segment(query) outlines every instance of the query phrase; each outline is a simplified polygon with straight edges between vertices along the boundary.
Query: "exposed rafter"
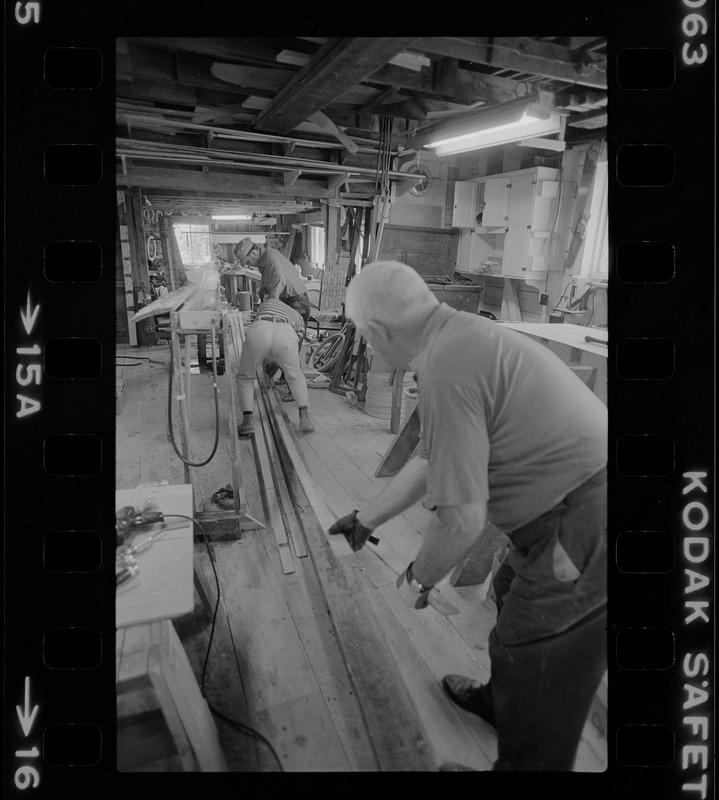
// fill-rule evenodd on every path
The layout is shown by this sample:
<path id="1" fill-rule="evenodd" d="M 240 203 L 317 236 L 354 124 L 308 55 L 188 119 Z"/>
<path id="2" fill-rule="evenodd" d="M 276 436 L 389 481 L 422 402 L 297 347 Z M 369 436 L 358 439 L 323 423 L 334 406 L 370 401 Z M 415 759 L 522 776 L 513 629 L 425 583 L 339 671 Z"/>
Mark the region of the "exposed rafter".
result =
<path id="1" fill-rule="evenodd" d="M 439 55 L 447 56 L 500 68 L 531 73 L 549 78 L 606 90 L 607 85 L 606 70 L 602 59 L 585 50 L 575 50 L 549 42 L 540 42 L 523 37 L 498 37 L 491 39 L 482 39 L 439 37 L 418 39 L 416 45 L 419 49 Z"/>
<path id="2" fill-rule="evenodd" d="M 270 105 L 258 115 L 255 125 L 258 129 L 286 133 L 317 111 L 321 110 L 347 91 L 347 87 L 358 83 L 387 63 L 390 58 L 405 49 L 414 39 L 410 38 L 360 38 L 333 39 L 324 44 L 307 65 L 299 71 L 275 97 Z"/>

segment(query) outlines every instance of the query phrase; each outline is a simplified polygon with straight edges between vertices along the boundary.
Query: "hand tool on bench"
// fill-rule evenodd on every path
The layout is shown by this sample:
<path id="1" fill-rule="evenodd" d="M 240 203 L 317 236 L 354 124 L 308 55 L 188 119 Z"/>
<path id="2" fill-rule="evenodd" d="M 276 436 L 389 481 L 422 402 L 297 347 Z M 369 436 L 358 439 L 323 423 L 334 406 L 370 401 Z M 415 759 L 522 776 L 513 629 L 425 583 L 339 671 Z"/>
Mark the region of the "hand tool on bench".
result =
<path id="1" fill-rule="evenodd" d="M 127 543 L 130 537 L 141 532 L 147 532 L 153 534 L 176 528 L 184 527 L 186 522 L 169 523 L 165 522 L 163 512 L 147 508 L 140 510 L 132 506 L 124 506 L 116 511 L 116 535 L 118 547 Z M 162 522 L 160 530 L 152 530 L 152 526 Z"/>
<path id="2" fill-rule="evenodd" d="M 604 346 L 608 346 L 608 342 L 606 340 L 586 335 L 585 334 L 584 341 L 590 343 L 596 343 L 604 345 Z"/>

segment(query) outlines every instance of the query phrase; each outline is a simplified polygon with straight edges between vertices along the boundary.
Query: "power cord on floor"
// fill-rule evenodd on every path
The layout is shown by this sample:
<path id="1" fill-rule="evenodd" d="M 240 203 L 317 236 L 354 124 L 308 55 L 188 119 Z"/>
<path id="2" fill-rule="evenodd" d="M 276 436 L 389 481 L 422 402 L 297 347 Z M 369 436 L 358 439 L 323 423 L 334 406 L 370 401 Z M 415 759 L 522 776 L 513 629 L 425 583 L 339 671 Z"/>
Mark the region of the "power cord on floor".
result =
<path id="1" fill-rule="evenodd" d="M 213 380 L 215 415 L 215 437 L 212 449 L 208 458 L 200 462 L 192 462 L 182 454 L 175 441 L 172 423 L 172 384 L 174 368 L 174 354 L 172 342 L 168 341 L 170 348 L 170 366 L 168 384 L 168 405 L 167 409 L 168 419 L 168 438 L 176 454 L 184 464 L 190 467 L 202 467 L 209 463 L 216 453 L 219 442 L 219 390 L 217 384 L 217 362 L 215 346 L 214 327 L 212 333 L 212 348 Z"/>
<path id="2" fill-rule="evenodd" d="M 278 766 L 280 771 L 284 771 L 278 755 L 270 741 L 263 735 L 256 730 L 229 717 L 214 707 L 209 701 L 205 692 L 205 682 L 208 663 L 215 630 L 217 614 L 219 609 L 221 594 L 220 584 L 213 553 L 209 538 L 201 522 L 195 518 L 180 514 L 164 514 L 165 517 L 177 517 L 185 519 L 198 526 L 207 550 L 215 580 L 217 597 L 213 613 L 210 635 L 203 664 L 200 685 L 201 693 L 205 699 L 212 713 L 221 719 L 232 728 L 264 743 L 268 747 Z"/>

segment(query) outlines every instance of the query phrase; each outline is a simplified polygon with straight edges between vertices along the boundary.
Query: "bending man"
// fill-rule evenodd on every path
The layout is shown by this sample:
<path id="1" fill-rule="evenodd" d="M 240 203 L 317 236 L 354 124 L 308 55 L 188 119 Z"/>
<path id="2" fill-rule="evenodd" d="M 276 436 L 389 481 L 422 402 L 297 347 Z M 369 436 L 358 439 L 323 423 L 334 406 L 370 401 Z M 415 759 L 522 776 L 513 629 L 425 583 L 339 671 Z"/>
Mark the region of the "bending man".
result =
<path id="1" fill-rule="evenodd" d="M 262 283 L 260 289 L 260 299 L 279 299 L 297 311 L 301 316 L 306 327 L 311 311 L 311 306 L 304 282 L 291 262 L 275 249 L 256 244 L 249 238 L 243 238 L 235 248 L 235 254 L 242 266 L 248 266 L 258 269 L 262 276 Z"/>
<path id="2" fill-rule="evenodd" d="M 489 520 L 508 534 L 513 546 L 495 581 L 498 615 L 489 640 L 491 679 L 485 686 L 466 676 L 447 675 L 442 687 L 456 704 L 478 715 L 497 729 L 499 751 L 494 770 L 571 770 L 590 704 L 605 670 L 606 582 L 605 578 L 607 413 L 604 405 L 559 358 L 542 345 L 483 316 L 461 312 L 439 303 L 413 268 L 393 261 L 369 265 L 354 278 L 347 290 L 346 311 L 363 337 L 395 367 L 416 369 L 421 433 L 419 457 L 412 459 L 369 504 L 335 523 L 329 533 L 344 533 L 358 550 L 373 530 L 419 500 L 435 514 L 417 555 L 397 581 L 399 595 L 415 609 L 425 608 L 429 590 L 471 551 Z"/>
<path id="3" fill-rule="evenodd" d="M 239 397 L 244 419 L 238 429 L 238 435 L 248 435 L 254 432 L 253 412 L 254 402 L 254 384 L 257 367 L 263 359 L 269 359 L 280 366 L 299 408 L 299 429 L 308 433 L 315 430 L 308 414 L 308 391 L 305 378 L 300 364 L 297 345 L 298 337 L 302 337 L 304 329 L 303 321 L 296 311 L 277 299 L 267 299 L 257 307 L 255 320 L 248 325 L 238 369 Z"/>

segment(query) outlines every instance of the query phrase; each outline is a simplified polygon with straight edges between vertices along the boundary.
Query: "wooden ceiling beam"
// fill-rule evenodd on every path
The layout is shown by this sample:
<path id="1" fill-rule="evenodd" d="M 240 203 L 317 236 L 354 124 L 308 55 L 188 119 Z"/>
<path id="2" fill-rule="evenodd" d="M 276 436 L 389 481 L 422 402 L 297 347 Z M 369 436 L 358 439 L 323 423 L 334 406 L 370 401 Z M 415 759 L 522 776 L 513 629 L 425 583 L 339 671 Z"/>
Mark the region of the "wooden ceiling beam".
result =
<path id="1" fill-rule="evenodd" d="M 348 87 L 360 82 L 386 64 L 390 58 L 403 50 L 413 42 L 415 38 L 367 37 L 330 39 L 317 52 L 309 63 L 297 73 L 275 97 L 269 107 L 259 114 L 255 127 L 264 130 L 286 133 L 317 111 L 321 110 L 344 93 Z"/>
<path id="2" fill-rule="evenodd" d="M 118 186 L 138 187 L 150 190 L 199 191 L 233 195 L 246 194 L 255 197 L 286 198 L 291 197 L 328 198 L 332 194 L 326 185 L 326 175 L 317 181 L 297 179 L 292 186 L 287 186 L 270 177 L 251 175 L 234 172 L 205 172 L 187 169 L 171 169 L 131 166 L 124 175 L 119 171 L 116 177 Z"/>
<path id="3" fill-rule="evenodd" d="M 589 53 L 548 42 L 543 42 L 521 37 L 498 37 L 491 39 L 480 39 L 441 37 L 429 37 L 418 40 L 415 45 L 417 49 L 437 55 L 457 58 L 461 60 L 484 64 L 498 68 L 540 75 L 547 78 L 603 89 L 607 87 L 606 68 Z"/>
<path id="4" fill-rule="evenodd" d="M 205 90 L 190 86 L 183 86 L 179 84 L 171 85 L 156 81 L 140 79 L 134 81 L 128 86 L 118 85 L 117 94 L 118 99 L 135 100 L 139 99 L 148 100 L 165 105 L 169 104 L 184 105 L 194 108 L 198 106 L 210 107 L 227 105 L 237 101 L 237 94 L 212 90 Z"/>
<path id="5" fill-rule="evenodd" d="M 271 65 L 277 63 L 276 58 L 278 51 L 272 40 L 256 37 L 191 38 L 187 37 L 143 37 L 128 39 L 129 44 L 156 48 L 229 61 L 244 62 L 250 59 L 256 62 Z"/>

